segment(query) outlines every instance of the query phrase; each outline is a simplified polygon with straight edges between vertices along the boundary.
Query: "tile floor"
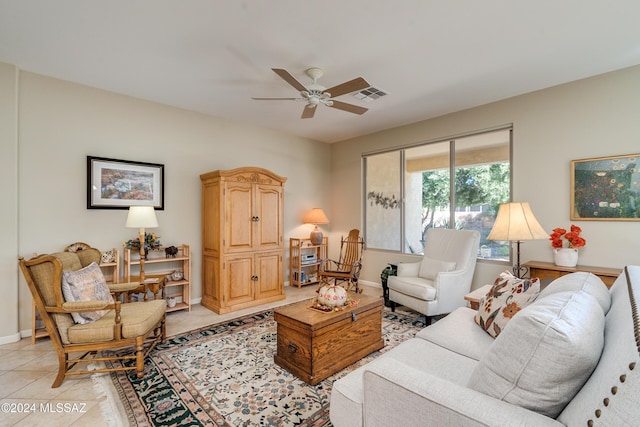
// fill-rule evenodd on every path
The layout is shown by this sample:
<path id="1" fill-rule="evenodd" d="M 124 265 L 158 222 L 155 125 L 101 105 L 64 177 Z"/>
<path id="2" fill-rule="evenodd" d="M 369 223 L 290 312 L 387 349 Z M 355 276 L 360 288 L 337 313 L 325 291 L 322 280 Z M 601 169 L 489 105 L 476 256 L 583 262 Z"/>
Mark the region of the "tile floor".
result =
<path id="1" fill-rule="evenodd" d="M 0 345 L 0 426 L 45 426 L 49 427 L 62 426 L 124 426 L 128 424 L 117 398 L 107 399 L 107 394 L 115 392 L 108 374 L 85 375 L 66 378 L 59 388 L 51 388 L 58 366 L 55 350 L 48 338 L 39 339 L 35 345 L 31 345 L 31 338 L 27 337 L 15 343 Z M 310 298 L 315 296 L 316 286 L 307 286 L 302 288 L 285 287 L 286 299 L 276 303 L 268 304 L 223 315 L 219 315 L 199 305 L 193 305 L 191 312 L 181 311 L 169 313 L 167 317 L 167 335 L 170 336 L 205 326 L 219 323 L 251 313 Z M 363 286 L 364 293 L 382 295 L 382 288 Z"/>

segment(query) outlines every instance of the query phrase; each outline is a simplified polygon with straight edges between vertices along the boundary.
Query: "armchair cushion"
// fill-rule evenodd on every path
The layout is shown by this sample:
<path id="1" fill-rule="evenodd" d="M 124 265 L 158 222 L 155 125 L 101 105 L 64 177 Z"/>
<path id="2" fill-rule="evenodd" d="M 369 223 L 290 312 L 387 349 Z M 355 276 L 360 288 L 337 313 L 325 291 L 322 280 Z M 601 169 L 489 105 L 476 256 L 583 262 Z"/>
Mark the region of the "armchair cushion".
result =
<path id="1" fill-rule="evenodd" d="M 99 267 L 94 261 L 86 267 L 75 271 L 63 271 L 62 290 L 66 302 L 104 301 L 112 304 L 114 302 L 105 279 Z M 110 310 L 95 310 L 97 311 L 75 312 L 71 313 L 75 323 L 84 324 L 95 321 L 103 317 Z"/>
<path id="2" fill-rule="evenodd" d="M 488 293 L 480 300 L 478 310 L 473 320 L 486 332 L 493 337 L 497 337 L 514 315 L 525 307 L 537 297 L 540 291 L 540 284 L 538 278 L 528 279 L 517 278 L 509 272 L 505 271 L 495 280 L 494 284 Z"/>
<path id="3" fill-rule="evenodd" d="M 163 300 L 155 300 L 151 301 L 121 304 L 122 328 L 122 338 L 130 338 L 143 335 L 162 319 L 166 310 L 166 302 Z M 109 312 L 98 320 L 87 324 L 76 324 L 68 329 L 68 335 L 70 343 L 91 343 L 114 340 L 115 310 L 109 310 Z"/>
<path id="4" fill-rule="evenodd" d="M 396 279 L 393 283 L 393 290 L 419 299 L 425 301 L 433 301 L 436 297 L 437 292 L 435 287 L 433 285 L 433 280 L 430 280 L 419 277 L 405 276 L 399 276 L 401 279 Z"/>
<path id="5" fill-rule="evenodd" d="M 554 294 L 553 298 L 540 298 L 517 314 L 495 340 L 488 353 L 479 362 L 469 380 L 469 387 L 506 402 L 555 418 L 573 398 L 587 380 L 598 363 L 604 344 L 604 314 L 595 298 L 585 292 L 564 292 Z"/>
<path id="6" fill-rule="evenodd" d="M 446 261 L 433 259 L 424 255 L 422 262 L 420 263 L 420 267 L 418 275 L 420 277 L 431 280 L 435 280 L 438 273 L 445 271 L 451 271 L 455 270 L 456 266 L 456 261 Z"/>

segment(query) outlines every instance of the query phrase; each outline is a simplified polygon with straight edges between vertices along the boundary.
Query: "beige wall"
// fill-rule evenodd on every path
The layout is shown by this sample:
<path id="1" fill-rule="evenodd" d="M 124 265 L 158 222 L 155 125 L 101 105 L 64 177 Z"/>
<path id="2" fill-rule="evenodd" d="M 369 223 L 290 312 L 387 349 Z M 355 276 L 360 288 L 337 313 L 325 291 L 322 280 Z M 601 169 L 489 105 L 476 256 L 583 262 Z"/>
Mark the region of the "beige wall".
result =
<path id="1" fill-rule="evenodd" d="M 513 201 L 528 201 L 541 224 L 549 233 L 554 227 L 569 227 L 570 161 L 574 159 L 640 153 L 640 122 L 637 117 L 640 110 L 640 67 L 632 67 L 448 115 L 342 142 L 332 145 L 332 214 L 332 231 L 337 234 L 361 223 L 361 207 L 355 208 L 353 200 L 361 200 L 361 153 L 449 136 L 511 123 L 514 130 L 513 165 L 514 181 Z M 588 245 L 580 251 L 580 264 L 622 268 L 625 264 L 640 264 L 640 222 L 598 221 L 575 221 L 582 229 Z M 379 274 L 388 262 L 409 261 L 416 257 L 371 250 L 366 252 L 361 279 L 379 284 Z M 522 262 L 529 260 L 552 261 L 552 254 L 548 240 L 525 242 L 522 246 Z M 479 262 L 473 285 L 476 288 L 493 280 L 506 265 Z"/>
<path id="2" fill-rule="evenodd" d="M 161 228 L 156 230 L 166 244 L 187 243 L 193 247 L 193 298 L 201 297 L 200 226 L 200 173 L 249 165 L 264 167 L 289 178 L 285 188 L 285 237 L 306 237 L 310 226 L 300 225 L 303 212 L 317 205 L 326 209 L 332 224 L 321 227 L 332 240 L 331 254 L 335 256 L 340 235 L 355 227 L 361 228 L 361 153 L 512 123 L 514 128 L 514 200 L 528 201 L 545 229 L 569 225 L 569 160 L 640 152 L 640 126 L 636 115 L 640 108 L 640 67 L 635 67 L 505 100 L 465 111 L 331 145 L 119 95 L 18 70 L 10 64 L 0 64 L 0 177 L 2 244 L 0 248 L 0 273 L 3 295 L 0 305 L 0 343 L 14 341 L 18 332 L 30 329 L 30 298 L 24 282 L 17 272 L 16 257 L 59 250 L 73 241 L 85 241 L 100 248 L 121 247 L 121 243 L 136 234 L 124 227 L 126 211 L 86 210 L 86 155 L 160 163 L 166 166 L 165 210 L 157 212 Z M 640 222 L 580 221 L 589 244 L 581 252 L 582 264 L 615 267 L 638 263 Z M 367 250 L 362 279 L 379 284 L 379 274 L 387 262 L 412 259 L 408 256 Z M 552 261 L 548 240 L 524 243 L 521 258 Z M 505 265 L 479 263 L 473 287 L 490 281 Z"/>
<path id="3" fill-rule="evenodd" d="M 9 341 L 15 341 L 18 337 L 18 292 L 17 249 L 18 245 L 17 178 L 17 85 L 17 70 L 11 65 L 0 63 L 0 198 L 1 202 L 0 217 L 0 287 L 2 294 L 0 305 L 0 344 Z"/>
<path id="4" fill-rule="evenodd" d="M 288 178 L 285 188 L 285 239 L 306 236 L 312 227 L 301 223 L 303 213 L 315 206 L 330 207 L 327 185 L 330 171 L 330 145 L 261 128 L 241 124 L 22 71 L 19 75 L 19 117 L 18 162 L 11 161 L 12 145 L 11 135 L 2 135 L 2 162 L 7 164 L 10 186 L 1 186 L 2 199 L 10 202 L 0 215 L 19 214 L 19 240 L 10 241 L 6 257 L 7 287 L 19 290 L 19 298 L 1 298 L 0 316 L 15 316 L 19 306 L 19 325 L 0 323 L 0 339 L 30 329 L 30 296 L 21 275 L 16 279 L 16 260 L 19 255 L 29 257 L 33 252 L 46 253 L 60 250 L 74 241 L 86 242 L 101 249 L 121 248 L 122 242 L 136 236 L 136 231 L 124 227 L 127 212 L 123 210 L 86 210 L 86 155 L 165 164 L 165 210 L 156 212 L 160 227 L 155 230 L 164 244 L 190 244 L 193 252 L 192 299 L 198 301 L 201 296 L 201 202 L 199 174 L 213 170 L 249 166 L 263 167 Z M 10 86 L 12 66 L 7 66 L 8 74 L 0 67 L 0 87 Z M 11 119 L 11 106 L 0 105 L 2 119 Z M 7 217 L 8 231 L 16 233 L 16 218 Z M 20 177 L 17 190 L 11 179 L 12 172 Z"/>

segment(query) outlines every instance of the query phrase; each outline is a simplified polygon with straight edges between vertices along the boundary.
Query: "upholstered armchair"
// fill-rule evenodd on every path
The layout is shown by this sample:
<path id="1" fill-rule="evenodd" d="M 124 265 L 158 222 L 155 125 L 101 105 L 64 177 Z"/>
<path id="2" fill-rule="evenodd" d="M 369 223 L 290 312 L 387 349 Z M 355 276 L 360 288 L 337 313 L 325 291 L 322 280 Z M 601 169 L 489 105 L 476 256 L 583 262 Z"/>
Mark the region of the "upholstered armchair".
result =
<path id="1" fill-rule="evenodd" d="M 480 236 L 479 232 L 470 230 L 457 230 L 437 228 L 427 230 L 424 253 L 422 261 L 413 263 L 398 263 L 397 275 L 388 277 L 389 300 L 393 311 L 398 303 L 425 315 L 428 325 L 434 316 L 448 313 L 465 304 L 464 297 L 470 290 L 475 268 Z"/>
<path id="2" fill-rule="evenodd" d="M 123 304 L 111 295 L 137 288 L 140 283 L 121 283 L 108 286 L 98 266 L 101 258 L 101 252 L 94 248 L 87 248 L 74 252 L 63 252 L 39 256 L 29 260 L 19 258 L 19 265 L 58 356 L 59 366 L 58 374 L 51 387 L 59 387 L 65 376 L 119 370 L 134 370 L 140 379 L 143 375 L 145 358 L 158 342 L 163 342 L 166 337 L 165 327 L 166 305 L 165 300 L 158 300 Z M 123 363 L 121 367 L 106 367 L 93 370 L 84 369 L 69 371 L 75 364 L 96 361 L 112 361 L 116 360 L 134 360 L 135 364 Z M 97 353 L 106 350 L 131 347 L 131 353 L 121 356 L 102 355 L 94 358 Z"/>

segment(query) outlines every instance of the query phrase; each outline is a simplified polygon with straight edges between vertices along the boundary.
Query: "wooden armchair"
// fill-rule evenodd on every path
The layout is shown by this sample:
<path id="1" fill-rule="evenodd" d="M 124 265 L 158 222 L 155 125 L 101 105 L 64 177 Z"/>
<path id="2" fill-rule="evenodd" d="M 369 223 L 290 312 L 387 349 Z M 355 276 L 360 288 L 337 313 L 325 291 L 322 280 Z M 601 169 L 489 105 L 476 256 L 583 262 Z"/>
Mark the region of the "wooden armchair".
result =
<path id="1" fill-rule="evenodd" d="M 158 342 L 164 342 L 166 337 L 165 321 L 166 313 L 166 302 L 162 300 L 122 304 L 116 299 L 112 302 L 106 300 L 65 302 L 62 287 L 63 271 L 70 272 L 81 270 L 94 262 L 98 264 L 101 257 L 100 251 L 94 248 L 88 248 L 75 252 L 63 252 L 39 256 L 30 260 L 19 258 L 19 265 L 53 344 L 57 352 L 59 364 L 58 374 L 53 383 L 52 388 L 59 387 L 66 376 L 120 370 L 135 370 L 138 378 L 143 378 L 144 360 Z M 88 363 L 94 361 L 112 361 L 114 360 L 135 360 L 135 364 L 131 366 L 127 365 L 120 368 L 103 368 L 90 371 L 86 369 L 70 371 L 77 363 Z M 98 310 L 109 310 L 100 319 L 85 324 L 76 323 L 71 314 L 92 312 Z M 99 351 L 124 347 L 130 347 L 132 352 L 123 356 L 96 356 Z M 138 287 L 139 283 L 122 283 L 109 286 L 109 291 L 115 293 L 123 292 Z"/>
<path id="2" fill-rule="evenodd" d="M 338 261 L 328 259 L 322 260 L 319 272 L 320 282 L 329 283 L 332 279 L 336 285 L 342 282 L 347 282 L 345 289 L 350 291 L 353 286 L 353 291 L 357 293 L 363 292 L 358 285 L 358 281 L 362 265 L 362 257 L 364 250 L 364 241 L 359 235 L 359 229 L 352 229 L 346 238 L 341 237 L 340 255 Z"/>

